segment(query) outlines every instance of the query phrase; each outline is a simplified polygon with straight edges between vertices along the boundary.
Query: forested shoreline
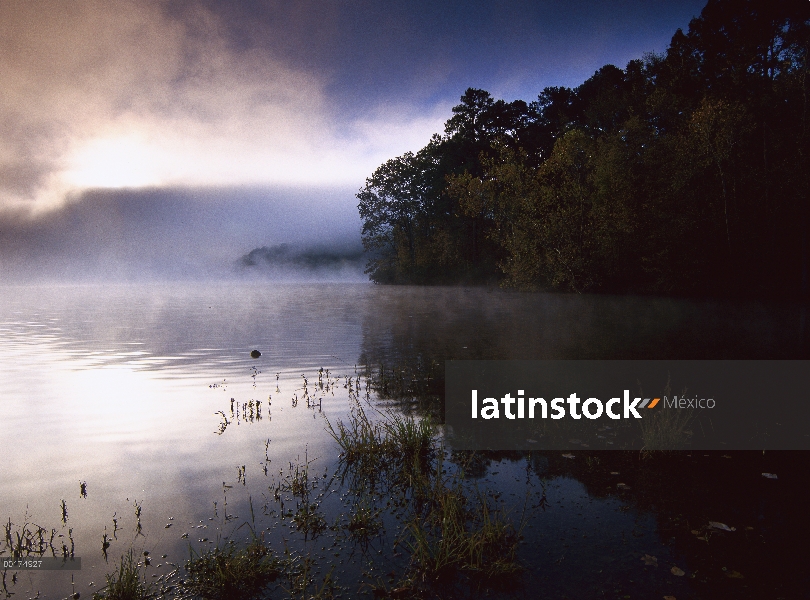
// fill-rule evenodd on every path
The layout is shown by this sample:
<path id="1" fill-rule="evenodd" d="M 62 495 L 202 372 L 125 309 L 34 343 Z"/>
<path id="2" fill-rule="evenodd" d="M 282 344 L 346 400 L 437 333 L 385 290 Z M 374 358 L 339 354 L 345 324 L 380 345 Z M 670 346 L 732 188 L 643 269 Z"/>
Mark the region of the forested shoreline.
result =
<path id="1" fill-rule="evenodd" d="M 810 47 L 810 2 L 799 0 L 773 3 L 762 0 L 711 0 L 684 32 L 678 29 L 665 53 L 630 61 L 623 70 L 607 64 L 577 88 L 546 87 L 533 102 L 495 100 L 486 90 L 468 89 L 445 126 L 424 148 L 387 161 L 372 174 L 358 193 L 364 247 L 369 257 L 367 272 L 376 283 L 417 284 L 499 284 L 520 289 L 688 295 L 761 295 L 778 298 L 807 297 L 808 164 L 808 51 Z"/>

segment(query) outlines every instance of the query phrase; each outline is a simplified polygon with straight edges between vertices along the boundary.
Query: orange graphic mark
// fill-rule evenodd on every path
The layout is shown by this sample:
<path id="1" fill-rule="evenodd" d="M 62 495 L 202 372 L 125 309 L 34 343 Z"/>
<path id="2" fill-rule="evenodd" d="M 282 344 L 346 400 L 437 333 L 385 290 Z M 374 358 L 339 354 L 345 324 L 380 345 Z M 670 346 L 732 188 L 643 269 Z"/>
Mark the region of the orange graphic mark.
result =
<path id="1" fill-rule="evenodd" d="M 660 398 L 654 398 L 652 402 L 649 404 L 647 408 L 651 409 L 655 407 L 657 405 L 660 400 Z"/>

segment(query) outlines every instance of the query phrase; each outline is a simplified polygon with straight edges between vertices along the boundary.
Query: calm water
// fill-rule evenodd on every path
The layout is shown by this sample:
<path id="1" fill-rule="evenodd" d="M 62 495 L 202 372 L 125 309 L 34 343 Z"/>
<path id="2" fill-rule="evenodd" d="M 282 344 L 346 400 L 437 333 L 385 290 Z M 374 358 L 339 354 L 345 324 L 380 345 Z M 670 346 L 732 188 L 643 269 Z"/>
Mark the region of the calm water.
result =
<path id="1" fill-rule="evenodd" d="M 188 556 L 188 543 L 203 549 L 235 530 L 231 516 L 248 517 L 250 501 L 258 507 L 266 500 L 272 475 L 306 456 L 318 470 L 333 467 L 338 450 L 324 430 L 324 414 L 334 421 L 347 413 L 347 392 L 341 382 L 322 395 L 317 409 L 295 401 L 303 397 L 304 377 L 312 385 L 321 367 L 343 382 L 366 364 L 407 365 L 442 364 L 445 359 L 714 358 L 800 358 L 799 312 L 787 306 L 660 299 L 509 293 L 482 289 L 382 287 L 365 284 L 195 284 L 160 285 L 0 287 L 0 456 L 3 462 L 0 490 L 0 519 L 19 527 L 27 521 L 56 532 L 58 544 L 71 539 L 83 570 L 71 573 L 21 573 L 8 590 L 22 596 L 64 597 L 74 589 L 85 595 L 100 587 L 110 566 L 130 545 L 178 563 Z M 549 508 L 528 526 L 526 556 L 534 565 L 529 575 L 556 597 L 582 592 L 582 569 L 593 571 L 596 584 L 624 598 L 634 574 L 647 588 L 683 598 L 695 593 L 682 579 L 660 581 L 639 567 L 639 556 L 656 551 L 664 573 L 666 559 L 685 566 L 691 551 L 668 541 L 660 511 L 624 499 L 590 460 L 587 468 L 557 456 L 526 459 L 493 456 L 478 476 L 517 499 L 534 502 L 545 484 Z M 110 541 L 108 565 L 101 552 L 105 534 Z M 259 360 L 249 358 L 253 348 L 263 352 Z M 68 510 L 63 524 L 62 499 Z"/>

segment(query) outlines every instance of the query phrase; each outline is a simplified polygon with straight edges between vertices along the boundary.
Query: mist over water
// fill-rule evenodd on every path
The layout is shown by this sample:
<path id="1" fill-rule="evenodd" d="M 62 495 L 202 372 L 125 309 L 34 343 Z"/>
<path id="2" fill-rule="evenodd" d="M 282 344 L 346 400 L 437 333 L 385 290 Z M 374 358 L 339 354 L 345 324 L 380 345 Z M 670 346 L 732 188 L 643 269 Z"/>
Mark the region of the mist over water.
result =
<path id="1" fill-rule="evenodd" d="M 0 378 L 4 383 L 0 429 L 0 455 L 15 456 L 14 468 L 5 472 L 0 505 L 16 527 L 27 517 L 72 537 L 84 564 L 75 581 L 82 593 L 94 591 L 116 558 L 131 545 L 176 562 L 186 558 L 190 541 L 196 548 L 209 549 L 220 534 L 237 536 L 239 521 L 223 522 L 223 507 L 247 520 L 250 498 L 256 507 L 266 503 L 274 472 L 307 456 L 322 470 L 333 469 L 339 452 L 325 429 L 324 415 L 333 422 L 346 416 L 349 405 L 345 384 L 370 364 L 410 373 L 451 359 L 706 358 L 793 358 L 797 350 L 796 313 L 752 303 L 727 303 L 562 294 L 524 294 L 484 288 L 381 286 L 368 283 L 188 282 L 141 282 L 126 284 L 0 286 Z M 593 502 L 600 547 L 594 546 L 592 536 L 570 556 L 584 561 L 614 554 L 613 540 L 645 523 L 645 535 L 623 548 L 622 568 L 635 573 L 639 554 L 659 545 L 651 513 L 633 510 L 623 517 L 617 498 L 595 499 L 577 481 L 555 478 L 548 485 L 548 499 L 572 507 Z M 61 599 L 71 590 L 68 574 L 27 579 L 15 589 Z M 321 367 L 337 384 L 313 407 L 304 401 L 304 387 L 318 381 Z M 525 469 L 506 460 L 491 467 L 510 480 L 525 480 Z M 566 570 L 554 585 L 571 588 L 579 585 L 578 570 Z M 539 533 L 555 535 L 562 515 L 550 512 Z M 101 540 L 117 528 L 108 563 L 102 559 Z M 144 532 L 133 539 L 135 501 L 144 509 L 138 521 Z M 66 500 L 70 519 L 60 528 L 60 502 Z M 582 526 L 574 510 L 571 517 L 567 530 Z M 533 562 L 559 557 L 530 554 Z M 21 439 L 27 440 L 25 453 L 15 452 Z M 569 460 L 553 458 L 559 472 Z M 87 496 L 80 496 L 80 482 L 86 482 Z M 254 348 L 263 352 L 257 360 L 249 355 Z"/>
<path id="2" fill-rule="evenodd" d="M 34 216 L 0 211 L 0 283 L 53 282 L 109 282 L 157 280 L 264 279 L 289 280 L 368 281 L 363 272 L 365 262 L 361 255 L 360 223 L 352 188 L 333 187 L 304 189 L 272 188 L 102 190 L 90 191 L 50 212 Z M 255 250 L 284 246 L 292 251 L 285 257 L 308 256 L 309 260 L 271 262 L 256 259 L 251 265 L 243 259 Z"/>

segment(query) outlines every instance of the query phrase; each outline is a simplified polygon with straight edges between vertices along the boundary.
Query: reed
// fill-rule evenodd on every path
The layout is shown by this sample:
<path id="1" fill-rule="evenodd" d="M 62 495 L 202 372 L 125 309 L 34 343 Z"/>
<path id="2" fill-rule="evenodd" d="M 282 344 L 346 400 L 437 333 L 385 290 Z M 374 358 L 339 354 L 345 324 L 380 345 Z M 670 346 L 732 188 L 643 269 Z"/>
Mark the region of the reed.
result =
<path id="1" fill-rule="evenodd" d="M 119 565 L 118 570 L 106 575 L 106 586 L 101 590 L 93 594 L 93 600 L 144 600 L 156 597 L 156 593 L 139 572 L 139 565 L 131 548 L 128 553 L 122 556 Z"/>
<path id="2" fill-rule="evenodd" d="M 258 539 L 254 538 L 252 542 L 246 547 L 239 549 L 231 542 L 198 555 L 191 551 L 189 560 L 185 564 L 186 577 L 182 584 L 183 590 L 195 596 L 215 600 L 252 598 L 258 596 L 268 585 L 276 580 L 287 568 L 282 560 Z"/>
<path id="3" fill-rule="evenodd" d="M 334 425 L 327 419 L 327 431 L 341 449 L 340 474 L 344 479 L 348 477 L 355 488 L 358 485 L 373 488 L 379 483 L 386 482 L 390 485 L 410 487 L 428 470 L 430 463 L 436 455 L 436 428 L 429 416 L 418 420 L 411 416 L 405 416 L 392 412 L 378 413 L 378 419 L 371 419 L 359 400 L 355 399 L 347 422 L 339 421 Z"/>
<path id="4" fill-rule="evenodd" d="M 4 547 L 0 549 L 0 554 L 8 553 L 13 558 L 22 558 L 30 556 L 42 556 L 49 551 L 55 557 L 55 551 L 53 543 L 56 530 L 49 531 L 41 526 L 29 522 L 27 513 L 22 526 L 17 526 L 9 519 L 4 525 Z"/>
<path id="5" fill-rule="evenodd" d="M 412 503 L 413 512 L 406 525 L 405 540 L 411 551 L 411 560 L 409 570 L 410 580 L 430 583 L 464 574 L 487 580 L 493 580 L 519 572 L 522 568 L 515 556 L 525 520 L 521 519 L 516 528 L 504 507 L 493 507 L 494 500 L 468 485 L 461 469 L 445 477 L 441 461 L 438 461 L 431 477 L 427 477 L 421 482 L 428 502 Z"/>

